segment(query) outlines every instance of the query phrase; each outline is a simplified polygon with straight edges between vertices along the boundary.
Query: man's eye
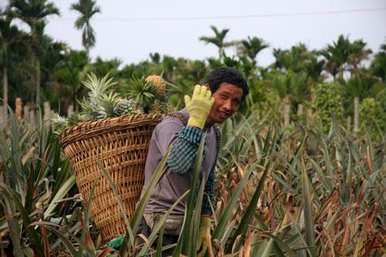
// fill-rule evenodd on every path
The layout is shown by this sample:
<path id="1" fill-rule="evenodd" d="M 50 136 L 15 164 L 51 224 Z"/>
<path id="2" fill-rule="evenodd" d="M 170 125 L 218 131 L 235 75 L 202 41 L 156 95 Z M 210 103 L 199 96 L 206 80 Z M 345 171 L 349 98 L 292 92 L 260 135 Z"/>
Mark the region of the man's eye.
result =
<path id="1" fill-rule="evenodd" d="M 238 99 L 234 99 L 233 102 L 235 105 L 239 106 L 241 102 L 242 101 Z"/>

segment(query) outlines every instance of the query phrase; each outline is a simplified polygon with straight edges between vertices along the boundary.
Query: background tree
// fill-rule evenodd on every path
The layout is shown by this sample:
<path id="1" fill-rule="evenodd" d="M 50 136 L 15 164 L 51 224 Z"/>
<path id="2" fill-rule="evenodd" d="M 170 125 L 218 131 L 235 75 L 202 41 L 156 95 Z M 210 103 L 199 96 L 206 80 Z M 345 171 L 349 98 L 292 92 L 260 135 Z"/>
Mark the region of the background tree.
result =
<path id="1" fill-rule="evenodd" d="M 340 34 L 337 41 L 327 45 L 327 46 L 319 52 L 324 57 L 325 61 L 324 69 L 333 76 L 334 80 L 338 74 L 341 79 L 343 77 L 343 73 L 346 65 L 348 61 L 349 57 L 350 42 L 348 38 Z"/>
<path id="2" fill-rule="evenodd" d="M 324 61 L 318 59 L 319 55 L 317 51 L 313 50 L 308 50 L 305 44 L 300 43 L 288 49 L 284 50 L 280 49 L 273 49 L 273 53 L 275 60 L 271 67 L 282 71 L 287 71 L 291 70 L 294 72 L 306 72 L 313 80 L 318 81 L 321 79 L 320 77 L 323 67 Z"/>
<path id="3" fill-rule="evenodd" d="M 40 50 L 41 40 L 44 34 L 44 29 L 46 24 L 45 20 L 48 16 L 53 15 L 60 15 L 59 11 L 54 4 L 45 0 L 10 0 L 10 13 L 15 17 L 20 19 L 30 27 L 30 31 L 32 52 L 32 64 L 35 70 L 35 75 L 34 80 L 36 88 L 36 105 L 40 107 L 41 95 L 40 91 L 41 89 L 41 76 L 40 57 L 41 53 Z"/>
<path id="4" fill-rule="evenodd" d="M 379 52 L 375 54 L 374 58 L 371 64 L 371 71 L 374 76 L 378 77 L 384 82 L 386 82 L 386 43 L 381 45 Z"/>
<path id="5" fill-rule="evenodd" d="M 17 27 L 11 24 L 12 20 L 11 16 L 7 15 L 6 11 L 0 10 L 0 63 L 2 67 L 1 73 L 3 78 L 3 96 L 2 100 L 3 104 L 3 110 L 4 120 L 7 120 L 8 110 L 7 112 L 8 106 L 8 94 L 9 88 L 8 73 L 8 69 L 10 62 L 10 56 L 9 52 L 12 45 L 16 43 L 20 37 L 20 32 Z"/>
<path id="6" fill-rule="evenodd" d="M 243 55 L 248 57 L 252 62 L 255 66 L 256 64 L 256 58 L 259 53 L 263 50 L 269 47 L 269 44 L 265 43 L 266 42 L 262 39 L 257 37 L 253 37 L 247 36 L 249 37 L 245 40 L 241 40 L 238 45 L 237 48 L 239 55 Z"/>
<path id="7" fill-rule="evenodd" d="M 77 11 L 80 15 L 75 22 L 75 26 L 78 30 L 82 30 L 82 44 L 86 51 L 89 55 L 89 50 L 96 44 L 95 32 L 90 23 L 92 18 L 96 13 L 101 13 L 100 8 L 96 5 L 96 1 L 92 0 L 79 0 L 79 2 L 71 5 L 71 9 Z"/>
<path id="8" fill-rule="evenodd" d="M 288 49 L 284 50 L 280 49 L 274 49 L 273 53 L 275 60 L 271 67 L 272 71 L 269 75 L 274 90 L 278 93 L 282 100 L 282 106 L 285 124 L 288 125 L 290 118 L 291 109 L 296 109 L 298 114 L 302 114 L 304 104 L 307 100 L 311 101 L 312 88 L 318 83 L 322 81 L 321 73 L 323 66 L 323 61 L 319 60 L 317 52 L 308 50 L 304 44 L 300 43 Z"/>
<path id="9" fill-rule="evenodd" d="M 216 28 L 216 27 L 212 25 L 210 27 L 214 34 L 215 35 L 211 37 L 209 36 L 203 36 L 198 39 L 208 44 L 212 44 L 218 47 L 218 52 L 220 60 L 221 59 L 225 56 L 224 55 L 225 48 L 231 46 L 235 44 L 234 42 L 225 42 L 225 38 L 226 36 L 229 31 L 229 29 L 222 29 L 221 31 Z"/>
<path id="10" fill-rule="evenodd" d="M 363 40 L 359 39 L 361 40 L 355 40 L 354 42 L 350 43 L 349 56 L 347 61 L 349 72 L 350 70 L 353 74 L 354 73 L 359 69 L 361 68 L 361 63 L 362 65 L 363 61 L 368 60 L 369 57 L 372 52 L 373 51 L 365 46 L 367 45 Z"/>
<path id="11" fill-rule="evenodd" d="M 80 77 L 85 66 L 88 64 L 89 60 L 85 51 L 79 51 L 68 49 L 66 49 L 65 53 L 62 60 L 58 63 L 54 73 L 51 78 L 53 82 L 54 91 L 59 93 L 57 98 L 58 104 L 60 108 L 59 110 L 63 115 L 67 111 L 69 106 L 73 105 L 75 111 L 79 111 L 77 100 L 82 96 L 81 92 L 82 88 L 81 84 Z"/>

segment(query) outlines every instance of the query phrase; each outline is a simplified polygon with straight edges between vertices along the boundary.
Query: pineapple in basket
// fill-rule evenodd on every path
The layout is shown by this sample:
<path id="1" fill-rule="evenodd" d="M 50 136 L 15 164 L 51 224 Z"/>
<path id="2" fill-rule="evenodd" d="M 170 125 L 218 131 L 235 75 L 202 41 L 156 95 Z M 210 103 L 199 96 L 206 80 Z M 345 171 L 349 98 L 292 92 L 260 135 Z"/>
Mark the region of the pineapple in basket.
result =
<path id="1" fill-rule="evenodd" d="M 166 82 L 161 76 L 157 75 L 148 75 L 150 76 L 146 77 L 145 82 L 150 84 L 155 88 L 158 95 L 158 99 L 155 100 L 151 107 L 151 112 L 162 113 L 163 113 L 167 112 L 166 97 Z"/>
<path id="2" fill-rule="evenodd" d="M 165 96 L 166 90 L 166 83 L 164 79 L 161 76 L 157 75 L 150 75 L 146 77 L 145 82 L 148 83 L 152 84 L 155 88 L 159 96 Z"/>
<path id="3" fill-rule="evenodd" d="M 99 79 L 94 73 L 90 73 L 82 83 L 89 91 L 86 98 L 79 102 L 82 111 L 79 113 L 68 118 L 63 118 L 58 115 L 53 115 L 52 120 L 59 134 L 65 127 L 73 125 L 80 121 L 95 120 L 125 115 L 145 113 L 165 113 L 167 109 L 166 106 L 166 83 L 159 75 L 153 75 L 149 76 L 145 79 L 132 78 L 127 83 L 121 82 L 119 87 L 116 87 L 117 82 L 112 79 L 109 74 Z M 116 88 L 120 92 L 113 92 Z"/>

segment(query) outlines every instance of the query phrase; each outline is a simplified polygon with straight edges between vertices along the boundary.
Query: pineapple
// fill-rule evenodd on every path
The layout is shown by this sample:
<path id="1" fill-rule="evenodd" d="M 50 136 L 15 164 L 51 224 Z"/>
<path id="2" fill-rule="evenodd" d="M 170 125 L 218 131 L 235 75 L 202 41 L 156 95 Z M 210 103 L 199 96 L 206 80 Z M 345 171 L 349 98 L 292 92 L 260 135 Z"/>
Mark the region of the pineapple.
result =
<path id="1" fill-rule="evenodd" d="M 150 112 L 155 113 L 166 113 L 167 111 L 167 107 L 166 103 L 157 99 L 157 100 L 154 101 L 154 102 L 151 106 Z"/>
<path id="2" fill-rule="evenodd" d="M 145 82 L 152 84 L 155 88 L 159 96 L 165 96 L 166 88 L 166 83 L 164 79 L 161 76 L 157 75 L 148 75 L 150 76 L 146 77 Z"/>
<path id="3" fill-rule="evenodd" d="M 129 114 L 136 113 L 136 104 L 134 100 L 132 99 L 120 99 L 117 104 L 114 108 L 113 110 L 113 114 L 117 116 L 125 115 Z"/>

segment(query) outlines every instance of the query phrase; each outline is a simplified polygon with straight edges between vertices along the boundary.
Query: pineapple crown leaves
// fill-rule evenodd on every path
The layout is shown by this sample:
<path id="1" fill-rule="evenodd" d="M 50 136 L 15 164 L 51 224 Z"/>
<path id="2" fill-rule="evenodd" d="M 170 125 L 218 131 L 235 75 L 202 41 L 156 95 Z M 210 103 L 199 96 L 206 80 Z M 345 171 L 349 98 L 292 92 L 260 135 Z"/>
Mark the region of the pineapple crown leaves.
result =
<path id="1" fill-rule="evenodd" d="M 81 121 L 85 121 L 87 117 L 84 116 L 78 113 L 73 113 L 67 117 L 60 116 L 58 113 L 52 112 L 50 116 L 50 119 L 52 123 L 53 129 L 54 134 L 59 135 L 63 132 L 64 129 L 70 126 L 72 126 L 76 124 Z"/>
<path id="2" fill-rule="evenodd" d="M 142 108 L 144 112 L 148 112 L 149 111 L 150 107 L 159 96 L 157 90 L 153 84 L 145 81 L 142 77 L 142 79 L 135 78 L 137 77 L 133 77 L 128 81 L 127 88 L 127 93 L 128 97 L 134 100 L 138 106 Z"/>
<path id="3" fill-rule="evenodd" d="M 82 114 L 87 116 L 92 119 L 98 119 L 116 116 L 115 112 L 114 111 L 120 100 L 120 99 L 116 93 L 112 92 L 107 92 L 109 93 L 104 93 L 99 95 L 95 102 L 84 99 L 80 104 L 80 105 L 82 109 Z"/>
<path id="4" fill-rule="evenodd" d="M 97 98 L 101 95 L 107 93 L 109 89 L 110 89 L 117 84 L 110 75 L 109 73 L 105 75 L 105 76 L 99 79 L 95 74 L 91 72 L 91 73 L 87 74 L 87 79 L 81 83 L 86 87 L 86 88 L 90 90 L 89 95 L 90 98 Z"/>
<path id="5" fill-rule="evenodd" d="M 107 115 L 113 115 L 114 108 L 116 107 L 120 100 L 117 94 L 113 92 L 110 92 L 106 94 L 102 94 L 101 98 L 100 99 L 100 105 L 103 109 Z"/>
<path id="6" fill-rule="evenodd" d="M 110 91 L 117 83 L 108 73 L 103 77 L 99 79 L 94 73 L 89 73 L 86 80 L 82 82 L 85 87 L 91 91 L 88 94 L 89 99 L 84 99 L 80 104 L 83 114 L 88 116 L 93 119 L 105 118 L 111 116 L 115 116 L 113 111 L 115 107 L 119 102 L 119 98 L 117 94 Z"/>
<path id="7" fill-rule="evenodd" d="M 52 123 L 53 129 L 54 134 L 59 135 L 68 125 L 68 120 L 64 117 L 60 116 L 58 113 L 52 112 L 50 116 L 50 119 Z"/>

